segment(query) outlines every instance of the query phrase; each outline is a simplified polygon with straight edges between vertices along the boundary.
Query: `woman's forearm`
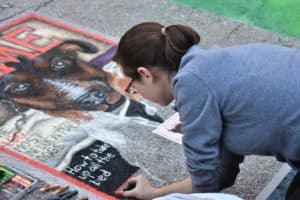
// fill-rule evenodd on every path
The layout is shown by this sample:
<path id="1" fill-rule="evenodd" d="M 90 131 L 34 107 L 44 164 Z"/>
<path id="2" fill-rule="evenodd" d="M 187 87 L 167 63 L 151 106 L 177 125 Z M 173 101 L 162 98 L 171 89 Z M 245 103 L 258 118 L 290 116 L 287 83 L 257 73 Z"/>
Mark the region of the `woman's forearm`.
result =
<path id="1" fill-rule="evenodd" d="M 188 177 L 182 180 L 165 186 L 155 189 L 155 197 L 157 197 L 165 195 L 172 193 L 192 193 L 192 184 L 191 179 L 192 178 Z"/>

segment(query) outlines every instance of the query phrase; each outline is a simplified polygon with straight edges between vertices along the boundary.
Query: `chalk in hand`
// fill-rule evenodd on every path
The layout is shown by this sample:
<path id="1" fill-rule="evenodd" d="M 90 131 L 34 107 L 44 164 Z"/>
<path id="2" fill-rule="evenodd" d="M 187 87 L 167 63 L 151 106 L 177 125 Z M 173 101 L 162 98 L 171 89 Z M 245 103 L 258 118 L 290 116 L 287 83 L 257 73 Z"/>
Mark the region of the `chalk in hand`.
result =
<path id="1" fill-rule="evenodd" d="M 136 186 L 136 182 L 132 182 L 128 184 L 127 187 L 124 188 L 123 191 L 129 191 L 135 188 Z"/>

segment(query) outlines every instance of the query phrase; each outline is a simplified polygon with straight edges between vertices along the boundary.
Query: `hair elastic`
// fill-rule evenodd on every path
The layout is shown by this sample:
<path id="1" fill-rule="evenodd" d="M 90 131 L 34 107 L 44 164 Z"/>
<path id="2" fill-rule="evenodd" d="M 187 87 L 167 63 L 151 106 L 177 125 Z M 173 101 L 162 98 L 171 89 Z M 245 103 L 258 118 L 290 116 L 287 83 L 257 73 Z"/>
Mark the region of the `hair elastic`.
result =
<path id="1" fill-rule="evenodd" d="M 164 28 L 161 28 L 161 34 L 164 36 L 166 36 L 166 27 L 162 27 Z"/>

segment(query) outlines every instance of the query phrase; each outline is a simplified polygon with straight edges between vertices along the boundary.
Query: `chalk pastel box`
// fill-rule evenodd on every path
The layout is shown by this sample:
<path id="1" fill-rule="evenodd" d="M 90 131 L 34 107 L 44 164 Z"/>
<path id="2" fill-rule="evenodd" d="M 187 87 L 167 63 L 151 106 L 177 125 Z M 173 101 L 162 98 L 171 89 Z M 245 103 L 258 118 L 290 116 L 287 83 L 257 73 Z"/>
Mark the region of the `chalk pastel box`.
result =
<path id="1" fill-rule="evenodd" d="M 0 165 L 0 198 L 1 200 L 10 199 L 14 199 L 19 197 L 33 188 L 33 186 L 37 183 L 37 179 L 34 178 L 24 173 L 19 170 L 7 165 L 6 166 Z"/>

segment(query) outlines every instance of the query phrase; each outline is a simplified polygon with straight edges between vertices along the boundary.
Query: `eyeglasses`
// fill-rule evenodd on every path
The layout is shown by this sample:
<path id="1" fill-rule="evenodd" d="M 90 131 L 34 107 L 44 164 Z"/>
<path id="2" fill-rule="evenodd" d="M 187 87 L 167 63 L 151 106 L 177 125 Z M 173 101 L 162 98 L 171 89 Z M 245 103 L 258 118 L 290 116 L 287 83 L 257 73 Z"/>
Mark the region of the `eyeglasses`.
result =
<path id="1" fill-rule="evenodd" d="M 125 90 L 125 92 L 126 92 L 131 95 L 133 94 L 137 94 L 139 92 L 136 91 L 131 89 L 131 86 L 135 79 L 134 78 L 133 76 L 132 78 Z"/>

